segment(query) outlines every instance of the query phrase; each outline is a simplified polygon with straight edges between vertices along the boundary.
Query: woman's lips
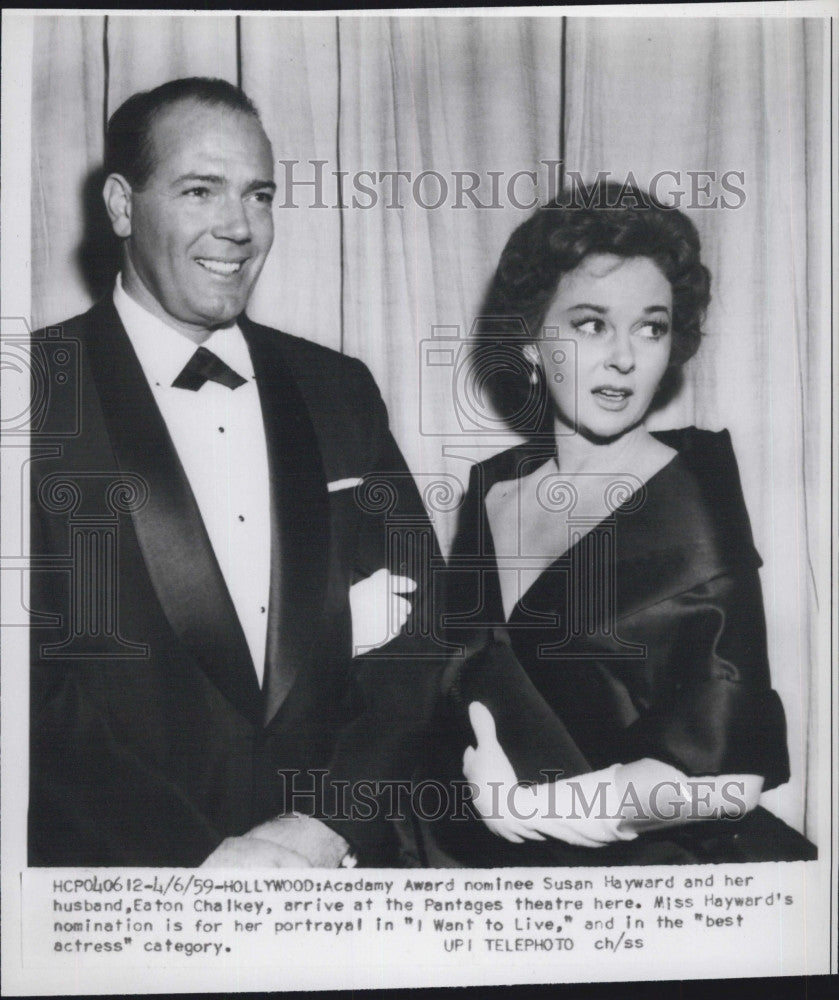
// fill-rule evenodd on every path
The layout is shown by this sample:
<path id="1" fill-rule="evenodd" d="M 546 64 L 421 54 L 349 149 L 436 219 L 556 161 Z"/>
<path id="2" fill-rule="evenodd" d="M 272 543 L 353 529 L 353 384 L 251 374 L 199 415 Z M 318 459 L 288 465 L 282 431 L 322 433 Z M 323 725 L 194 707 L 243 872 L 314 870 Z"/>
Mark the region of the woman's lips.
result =
<path id="1" fill-rule="evenodd" d="M 621 410 L 627 405 L 633 393 L 630 389 L 613 386 L 599 386 L 591 391 L 599 405 L 610 410 Z"/>

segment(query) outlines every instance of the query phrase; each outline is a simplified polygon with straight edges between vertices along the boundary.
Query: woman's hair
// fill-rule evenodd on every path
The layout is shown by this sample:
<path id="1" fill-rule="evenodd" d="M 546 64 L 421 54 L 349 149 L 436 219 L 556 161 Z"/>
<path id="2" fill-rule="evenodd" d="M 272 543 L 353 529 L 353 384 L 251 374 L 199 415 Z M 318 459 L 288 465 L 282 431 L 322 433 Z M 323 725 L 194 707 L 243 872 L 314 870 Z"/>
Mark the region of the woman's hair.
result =
<path id="1" fill-rule="evenodd" d="M 500 415 L 516 429 L 526 432 L 544 429 L 546 413 L 545 388 L 540 378 L 537 389 L 531 384 L 529 367 L 524 361 L 520 347 L 537 339 L 562 275 L 575 269 L 590 254 L 613 254 L 624 258 L 645 257 L 655 261 L 670 283 L 673 297 L 672 342 L 669 374 L 673 375 L 697 351 L 702 334 L 701 326 L 710 297 L 710 273 L 700 261 L 700 242 L 695 226 L 683 212 L 664 205 L 640 189 L 602 180 L 590 187 L 576 186 L 540 208 L 513 232 L 504 249 L 481 310 L 472 349 L 473 377 L 482 396 L 486 391 Z"/>

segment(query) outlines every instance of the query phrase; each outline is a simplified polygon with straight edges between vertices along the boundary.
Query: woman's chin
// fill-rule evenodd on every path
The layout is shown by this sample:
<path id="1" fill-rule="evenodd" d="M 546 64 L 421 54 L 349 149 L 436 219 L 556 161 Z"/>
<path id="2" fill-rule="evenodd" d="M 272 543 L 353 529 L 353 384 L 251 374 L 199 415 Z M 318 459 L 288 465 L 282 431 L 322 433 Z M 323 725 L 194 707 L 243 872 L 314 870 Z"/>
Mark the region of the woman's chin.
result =
<path id="1" fill-rule="evenodd" d="M 643 421 L 643 416 L 634 415 L 624 420 L 604 419 L 593 419 L 570 424 L 560 418 L 558 422 L 561 434 L 577 434 L 594 444 L 602 445 L 613 443 L 637 427 Z"/>

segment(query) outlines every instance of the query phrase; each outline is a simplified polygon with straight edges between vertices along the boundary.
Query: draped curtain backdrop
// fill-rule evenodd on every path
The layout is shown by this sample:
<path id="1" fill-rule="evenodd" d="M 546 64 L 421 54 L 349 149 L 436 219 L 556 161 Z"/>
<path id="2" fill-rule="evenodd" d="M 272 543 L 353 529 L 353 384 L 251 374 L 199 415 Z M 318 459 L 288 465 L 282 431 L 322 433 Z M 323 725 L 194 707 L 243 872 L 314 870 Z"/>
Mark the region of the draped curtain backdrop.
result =
<path id="1" fill-rule="evenodd" d="M 511 443 L 464 379 L 463 346 L 504 243 L 535 202 L 554 192 L 560 167 L 590 181 L 601 171 L 648 186 L 661 171 L 672 171 L 659 191 L 690 190 L 690 171 L 737 172 L 735 209 L 690 207 L 714 281 L 703 347 L 686 369 L 683 389 L 650 426 L 729 427 L 736 449 L 762 567 L 774 681 L 787 709 L 793 779 L 763 801 L 796 828 L 815 833 L 819 805 L 806 790 L 816 774 L 813 747 L 817 683 L 813 624 L 819 600 L 824 610 L 829 594 L 818 593 L 811 559 L 818 550 L 818 461 L 823 442 L 816 374 L 826 362 L 827 331 L 819 327 L 825 260 L 821 251 L 824 21 L 812 19 L 429 18 L 54 16 L 36 19 L 34 52 L 32 230 L 33 324 L 51 324 L 87 308 L 112 275 L 100 196 L 104 121 L 129 94 L 178 76 L 213 75 L 241 84 L 259 108 L 277 160 L 276 239 L 249 310 L 253 318 L 357 356 L 373 370 L 389 409 L 394 432 L 415 474 L 445 548 L 450 543 L 469 463 Z M 716 182 L 702 202 L 722 193 Z"/>

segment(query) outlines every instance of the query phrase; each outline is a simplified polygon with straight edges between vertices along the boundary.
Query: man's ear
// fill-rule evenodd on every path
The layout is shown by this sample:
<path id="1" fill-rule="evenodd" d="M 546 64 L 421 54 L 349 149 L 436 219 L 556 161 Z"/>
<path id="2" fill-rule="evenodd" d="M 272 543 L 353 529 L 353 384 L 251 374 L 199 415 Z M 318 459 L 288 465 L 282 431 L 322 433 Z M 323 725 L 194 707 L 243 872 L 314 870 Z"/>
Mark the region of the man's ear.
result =
<path id="1" fill-rule="evenodd" d="M 113 230 L 118 237 L 125 238 L 131 236 L 132 198 L 132 189 L 130 184 L 123 175 L 115 173 L 109 175 L 105 181 L 103 189 L 103 197 Z"/>

